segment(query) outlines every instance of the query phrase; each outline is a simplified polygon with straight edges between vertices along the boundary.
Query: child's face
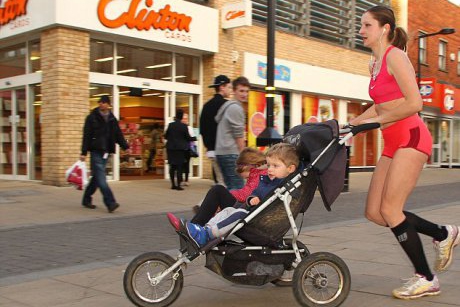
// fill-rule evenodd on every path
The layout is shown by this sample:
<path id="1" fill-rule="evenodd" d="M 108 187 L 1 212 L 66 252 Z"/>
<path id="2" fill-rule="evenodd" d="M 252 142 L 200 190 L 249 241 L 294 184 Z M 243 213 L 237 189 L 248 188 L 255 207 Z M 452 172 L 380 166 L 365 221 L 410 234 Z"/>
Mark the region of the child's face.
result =
<path id="1" fill-rule="evenodd" d="M 286 166 L 280 159 L 273 157 L 267 157 L 268 175 L 271 180 L 275 178 L 284 178 L 295 171 L 296 168 L 295 165 Z"/>
<path id="2" fill-rule="evenodd" d="M 242 177 L 244 179 L 248 179 L 250 171 L 248 170 L 238 173 L 240 177 Z"/>

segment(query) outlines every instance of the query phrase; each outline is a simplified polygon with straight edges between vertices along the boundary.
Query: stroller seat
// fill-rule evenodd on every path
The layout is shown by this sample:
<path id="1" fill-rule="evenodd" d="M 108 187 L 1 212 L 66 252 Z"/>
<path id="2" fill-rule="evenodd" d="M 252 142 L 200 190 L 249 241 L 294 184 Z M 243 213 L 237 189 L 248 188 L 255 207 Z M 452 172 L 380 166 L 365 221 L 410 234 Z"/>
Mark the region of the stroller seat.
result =
<path id="1" fill-rule="evenodd" d="M 290 203 L 290 209 L 294 219 L 300 213 L 304 213 L 310 205 L 318 188 L 324 204 L 327 210 L 331 211 L 331 205 L 342 191 L 344 182 L 346 166 L 346 148 L 336 142 L 332 142 L 332 147 L 325 150 L 331 143 L 331 141 L 339 137 L 339 130 L 337 121 L 332 120 L 321 123 L 304 124 L 294 127 L 285 135 L 283 142 L 290 143 L 296 147 L 302 165 L 307 167 L 301 167 L 294 173 L 284 180 L 280 187 L 286 186 L 288 190 L 292 190 L 291 180 L 301 173 L 300 186 L 291 192 L 292 199 Z M 291 228 L 287 213 L 283 201 L 277 197 L 273 202 L 256 215 L 249 214 L 250 221 L 234 234 L 250 244 L 267 246 L 276 245 Z M 261 204 L 272 196 L 273 192 L 263 199 Z M 321 155 L 321 159 L 316 163 L 316 159 Z"/>

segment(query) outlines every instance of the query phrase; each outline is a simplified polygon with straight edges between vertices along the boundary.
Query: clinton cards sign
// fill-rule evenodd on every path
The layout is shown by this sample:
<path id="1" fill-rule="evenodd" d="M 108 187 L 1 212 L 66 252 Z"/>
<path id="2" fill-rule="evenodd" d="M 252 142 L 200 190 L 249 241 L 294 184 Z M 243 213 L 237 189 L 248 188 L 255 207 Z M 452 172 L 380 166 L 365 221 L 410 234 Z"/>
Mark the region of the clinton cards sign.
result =
<path id="1" fill-rule="evenodd" d="M 52 26 L 64 26 L 83 30 L 108 33 L 121 36 L 134 38 L 211 52 L 218 52 L 218 10 L 186 1 L 168 0 L 0 0 L 0 18 L 2 22 L 0 26 L 0 39 Z M 12 26 L 13 22 L 16 26 Z"/>

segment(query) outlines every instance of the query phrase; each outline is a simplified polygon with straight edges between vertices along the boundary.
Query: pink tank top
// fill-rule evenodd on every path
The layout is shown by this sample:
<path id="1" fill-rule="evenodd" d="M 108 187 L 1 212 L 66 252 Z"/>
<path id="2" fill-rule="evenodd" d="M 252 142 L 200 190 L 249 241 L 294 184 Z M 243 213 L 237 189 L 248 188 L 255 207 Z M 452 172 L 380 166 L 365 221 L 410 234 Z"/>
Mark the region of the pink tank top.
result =
<path id="1" fill-rule="evenodd" d="M 394 77 L 388 73 L 387 67 L 387 63 L 386 59 L 389 51 L 395 47 L 391 45 L 392 46 L 388 47 L 383 57 L 380 71 L 375 80 L 371 77 L 369 85 L 369 95 L 373 100 L 377 104 L 383 103 L 404 97 L 404 96 L 399 87 Z"/>

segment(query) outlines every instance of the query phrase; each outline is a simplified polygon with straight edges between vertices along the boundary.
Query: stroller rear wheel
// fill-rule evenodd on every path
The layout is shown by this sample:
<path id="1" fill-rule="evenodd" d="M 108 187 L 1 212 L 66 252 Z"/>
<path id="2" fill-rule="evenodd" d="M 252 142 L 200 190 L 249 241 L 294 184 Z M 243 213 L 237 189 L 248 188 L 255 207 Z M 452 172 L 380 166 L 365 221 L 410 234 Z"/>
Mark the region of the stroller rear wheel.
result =
<path id="1" fill-rule="evenodd" d="M 273 284 L 280 287 L 291 287 L 292 285 L 292 280 L 294 272 L 294 268 L 290 267 L 284 271 L 283 276 L 280 278 L 272 281 Z M 302 259 L 310 254 L 309 250 L 308 250 L 307 246 L 300 241 L 297 240 L 296 242 L 299 249 L 303 249 L 305 251 L 301 253 L 301 255 Z M 289 248 L 292 248 L 292 239 L 287 239 L 286 238 L 285 243 Z"/>
<path id="2" fill-rule="evenodd" d="M 333 307 L 338 306 L 343 303 L 349 294 L 351 283 L 351 278 L 349 270 L 347 266 L 343 260 L 337 256 L 333 254 L 325 252 L 320 252 L 312 254 L 304 259 L 295 270 L 293 278 L 293 287 L 294 295 L 299 304 L 303 306 L 311 307 L 320 305 L 326 307 Z"/>
<path id="3" fill-rule="evenodd" d="M 159 283 L 155 278 L 175 263 L 174 259 L 168 255 L 160 252 L 149 252 L 136 257 L 128 266 L 125 272 L 123 281 L 125 293 L 128 297 L 136 306 L 143 307 L 149 307 L 153 306 L 158 307 L 168 306 L 174 302 L 181 292 L 183 285 L 183 274 L 182 270 L 178 269 L 164 278 Z"/>

